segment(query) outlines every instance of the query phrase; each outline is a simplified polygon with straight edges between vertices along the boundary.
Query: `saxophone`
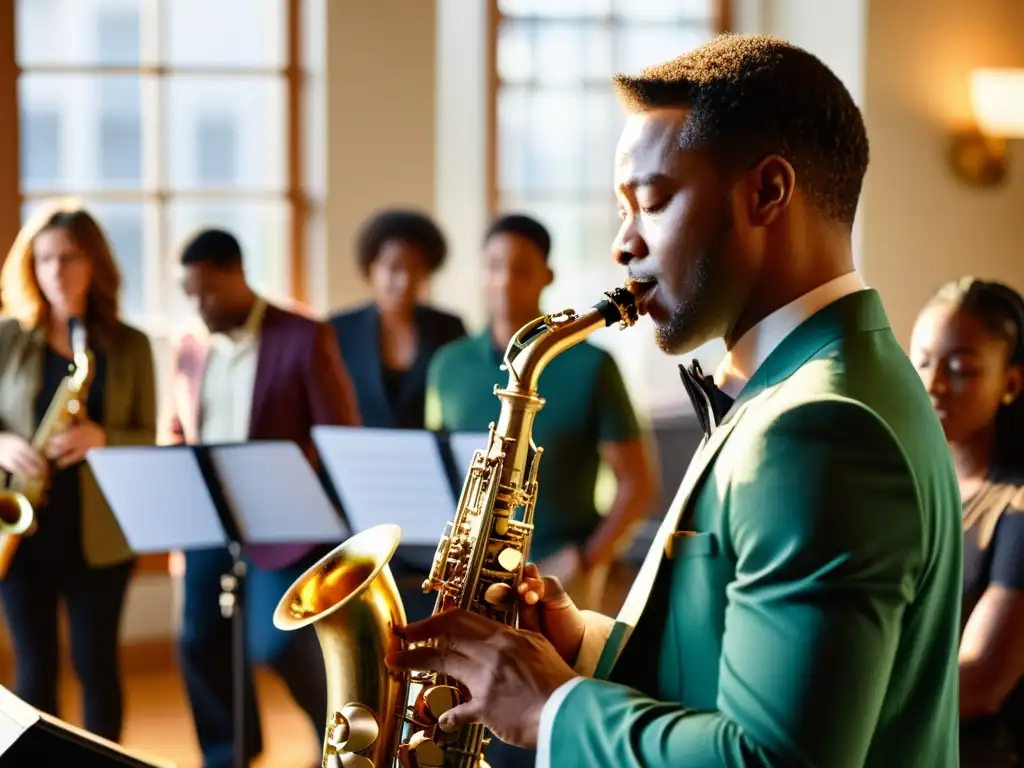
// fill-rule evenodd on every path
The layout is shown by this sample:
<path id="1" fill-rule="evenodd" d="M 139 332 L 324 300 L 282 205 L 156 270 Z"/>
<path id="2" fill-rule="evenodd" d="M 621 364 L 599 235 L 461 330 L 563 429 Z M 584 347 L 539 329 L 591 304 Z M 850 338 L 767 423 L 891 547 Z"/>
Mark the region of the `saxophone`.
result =
<path id="1" fill-rule="evenodd" d="M 482 724 L 470 724 L 453 733 L 444 732 L 436 725 L 441 715 L 464 700 L 466 692 L 457 681 L 432 673 L 393 675 L 383 663 L 384 655 L 402 647 L 392 628 L 406 625 L 405 610 L 388 564 L 399 544 L 402 530 L 395 524 L 381 524 L 352 536 L 297 579 L 281 599 L 274 614 L 274 626 L 287 632 L 314 625 L 323 652 L 328 686 L 328 714 L 322 752 L 322 768 L 485 768 L 484 751 L 489 740 Z M 518 585 L 529 554 L 538 486 L 537 475 L 543 448 L 534 445 L 531 436 L 535 417 L 546 401 L 537 392 L 538 377 L 553 358 L 597 330 L 619 322 L 621 328 L 632 326 L 638 318 L 633 294 L 619 287 L 581 315 L 570 309 L 538 318 L 521 328 L 509 343 L 503 360 L 509 384 L 493 390 L 500 402 L 499 422 L 490 425 L 488 447 L 474 453 L 453 520 L 445 525 L 423 592 L 437 591 L 434 614 L 456 607 L 490 617 L 511 626 L 518 626 Z"/>
<path id="2" fill-rule="evenodd" d="M 31 441 L 32 447 L 41 454 L 50 439 L 64 431 L 83 417 L 93 370 L 93 356 L 87 345 L 85 324 L 78 318 L 70 320 L 70 334 L 73 353 L 73 365 L 59 387 Z M 23 536 L 34 534 L 38 524 L 35 511 L 44 500 L 49 478 L 12 475 L 8 488 L 0 490 L 0 579 L 4 578 Z"/>

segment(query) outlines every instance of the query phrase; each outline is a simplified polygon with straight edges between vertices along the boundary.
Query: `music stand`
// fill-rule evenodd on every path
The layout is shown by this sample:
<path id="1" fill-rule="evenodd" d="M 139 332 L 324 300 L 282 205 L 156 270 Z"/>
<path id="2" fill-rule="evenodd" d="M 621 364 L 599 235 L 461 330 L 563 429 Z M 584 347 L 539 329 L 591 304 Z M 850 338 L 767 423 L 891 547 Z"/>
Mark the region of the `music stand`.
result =
<path id="1" fill-rule="evenodd" d="M 458 500 L 435 433 L 425 430 L 407 430 L 337 426 L 315 426 L 310 430 L 319 456 L 339 498 L 347 520 L 356 534 L 382 522 L 395 523 L 402 529 L 401 545 L 425 548 L 434 553 L 447 524 L 452 520 Z"/>
<path id="2" fill-rule="evenodd" d="M 296 443 L 288 441 L 256 441 L 229 445 L 110 447 L 89 450 L 86 459 L 133 552 L 140 554 L 227 547 L 233 561 L 230 571 L 222 576 L 220 602 L 223 615 L 232 621 L 233 668 L 234 765 L 245 767 L 245 663 L 244 592 L 246 572 L 243 549 L 245 545 L 331 543 L 343 541 L 349 533 L 315 473 Z"/>

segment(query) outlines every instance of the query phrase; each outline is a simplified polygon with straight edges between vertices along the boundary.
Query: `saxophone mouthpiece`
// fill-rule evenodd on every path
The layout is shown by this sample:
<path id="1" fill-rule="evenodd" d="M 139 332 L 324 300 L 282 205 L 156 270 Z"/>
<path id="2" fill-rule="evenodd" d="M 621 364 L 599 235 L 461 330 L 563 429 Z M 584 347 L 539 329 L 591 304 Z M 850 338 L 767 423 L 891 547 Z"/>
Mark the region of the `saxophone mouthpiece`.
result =
<path id="1" fill-rule="evenodd" d="M 636 323 L 638 316 L 635 296 L 626 287 L 618 287 L 605 293 L 606 299 L 600 302 L 596 307 L 605 319 L 608 326 L 619 322 L 621 328 L 629 327 Z"/>

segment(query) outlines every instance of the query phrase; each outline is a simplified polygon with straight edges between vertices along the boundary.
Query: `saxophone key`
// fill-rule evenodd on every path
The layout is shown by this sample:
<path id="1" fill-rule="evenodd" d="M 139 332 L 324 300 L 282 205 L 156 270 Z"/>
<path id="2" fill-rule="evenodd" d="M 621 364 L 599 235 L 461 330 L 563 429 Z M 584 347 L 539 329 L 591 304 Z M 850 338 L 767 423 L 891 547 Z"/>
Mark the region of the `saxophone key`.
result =
<path id="1" fill-rule="evenodd" d="M 453 686 L 441 685 L 434 685 L 423 690 L 417 700 L 415 708 L 415 714 L 421 721 L 433 724 L 446 712 L 458 705 L 461 701 L 461 695 L 458 689 Z"/>
<path id="2" fill-rule="evenodd" d="M 510 547 L 505 547 L 499 554 L 497 558 L 499 565 L 506 571 L 510 573 L 515 573 L 522 561 L 522 553 L 517 549 Z"/>
<path id="3" fill-rule="evenodd" d="M 494 583 L 487 587 L 484 593 L 484 601 L 497 610 L 504 611 L 511 607 L 515 603 L 516 597 L 516 592 L 509 584 L 503 583 Z"/>
<path id="4" fill-rule="evenodd" d="M 400 746 L 398 752 L 399 761 L 404 768 L 444 768 L 444 753 L 441 747 L 428 736 L 425 731 L 419 731 L 412 736 L 408 742 Z"/>

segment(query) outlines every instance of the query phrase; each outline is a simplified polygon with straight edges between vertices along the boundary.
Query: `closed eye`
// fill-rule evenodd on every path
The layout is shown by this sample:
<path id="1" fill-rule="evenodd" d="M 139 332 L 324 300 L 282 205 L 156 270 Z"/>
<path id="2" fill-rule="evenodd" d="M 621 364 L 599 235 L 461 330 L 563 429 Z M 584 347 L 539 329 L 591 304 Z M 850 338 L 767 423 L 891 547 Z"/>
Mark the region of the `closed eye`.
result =
<path id="1" fill-rule="evenodd" d="M 638 205 L 641 212 L 645 215 L 653 215 L 659 213 L 665 209 L 672 198 L 667 195 L 662 195 L 645 202 L 648 204 L 641 203 L 638 199 Z"/>

